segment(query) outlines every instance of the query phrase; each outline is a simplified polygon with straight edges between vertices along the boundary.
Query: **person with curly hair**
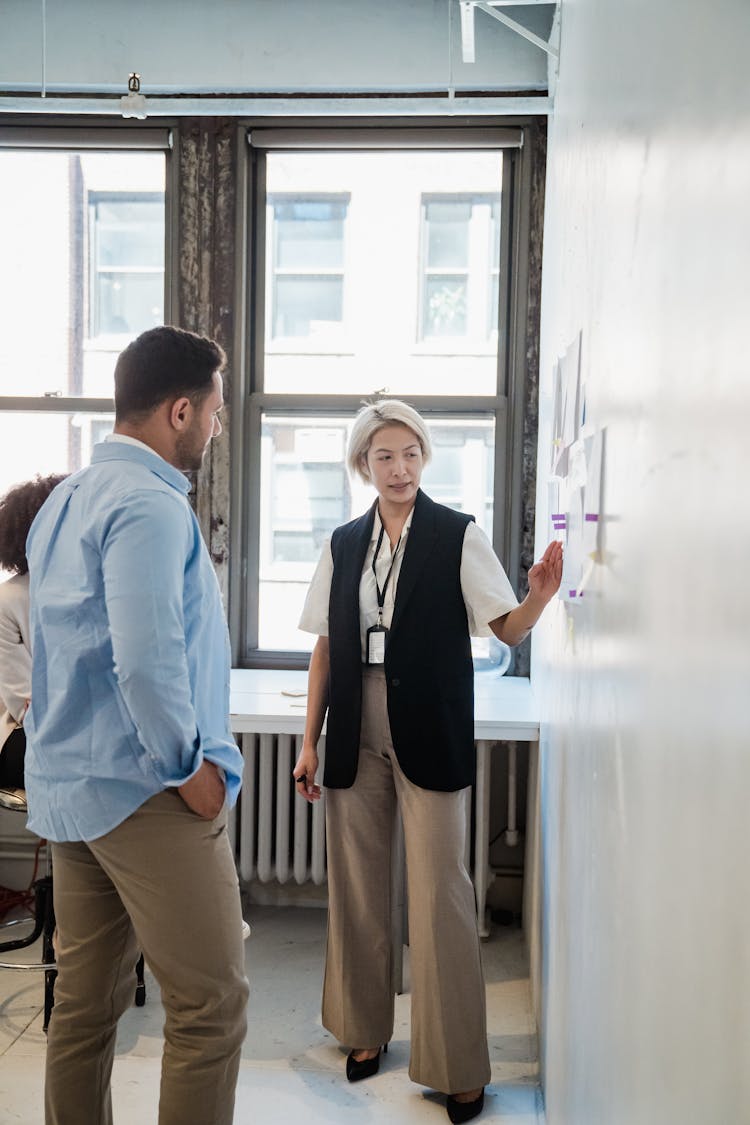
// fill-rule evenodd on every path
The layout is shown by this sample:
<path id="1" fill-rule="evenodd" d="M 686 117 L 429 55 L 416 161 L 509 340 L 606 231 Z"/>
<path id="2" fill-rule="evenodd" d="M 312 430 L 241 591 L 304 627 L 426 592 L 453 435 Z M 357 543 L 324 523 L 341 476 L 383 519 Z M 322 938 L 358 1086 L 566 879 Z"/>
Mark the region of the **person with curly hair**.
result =
<path id="1" fill-rule="evenodd" d="M 0 584 L 0 789 L 15 790 L 23 788 L 26 741 L 22 723 L 31 689 L 31 657 L 29 641 L 29 587 L 28 564 L 25 552 L 26 538 L 35 516 L 54 488 L 66 477 L 63 473 L 44 476 L 38 475 L 33 479 L 14 486 L 0 500 L 0 568 L 12 575 Z"/>

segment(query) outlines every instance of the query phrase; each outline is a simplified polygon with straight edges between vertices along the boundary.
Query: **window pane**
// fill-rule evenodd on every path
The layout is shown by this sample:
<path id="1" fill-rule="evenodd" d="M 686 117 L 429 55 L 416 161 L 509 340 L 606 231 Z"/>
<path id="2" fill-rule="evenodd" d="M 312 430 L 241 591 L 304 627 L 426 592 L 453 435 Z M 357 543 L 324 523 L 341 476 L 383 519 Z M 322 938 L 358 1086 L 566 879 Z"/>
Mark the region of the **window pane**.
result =
<path id="1" fill-rule="evenodd" d="M 159 274 L 126 273 L 99 273 L 97 280 L 97 320 L 94 331 L 94 335 L 123 333 L 131 337 L 138 335 L 146 327 L 155 327 L 163 322 L 163 277 Z"/>
<path id="2" fill-rule="evenodd" d="M 89 463 L 92 447 L 113 430 L 114 415 L 28 412 L 0 412 L 0 448 L 4 452 L 0 462 L 0 495 L 14 484 L 33 478 L 37 473 L 43 475 L 72 472 Z"/>
<path id="3" fill-rule="evenodd" d="M 131 337 L 163 320 L 165 156 L 161 153 L 0 151 L 0 244 L 3 248 L 3 269 L 0 273 L 0 394 L 110 397 L 113 392 L 112 376 L 116 357 Z"/>
<path id="4" fill-rule="evenodd" d="M 422 339 L 426 340 L 449 337 L 464 338 L 464 347 L 475 346 L 480 339 L 493 344 L 493 333 L 497 331 L 497 305 L 499 289 L 499 254 L 500 250 L 499 197 L 477 194 L 471 199 L 456 198 L 426 199 L 424 206 L 424 236 L 426 248 L 422 283 L 423 299 Z M 461 275 L 453 278 L 448 276 L 450 266 L 463 267 Z"/>
<path id="5" fill-rule="evenodd" d="M 343 263 L 344 220 L 347 206 L 341 203 L 300 199 L 296 201 L 274 202 L 273 217 L 276 236 L 276 268 L 307 268 L 340 267 Z"/>
<path id="6" fill-rule="evenodd" d="M 465 278 L 457 277 L 427 277 L 425 285 L 424 336 L 463 336 L 467 329 L 467 283 Z"/>
<path id="7" fill-rule="evenodd" d="M 425 469 L 422 482 L 426 492 L 435 500 L 459 511 L 474 515 L 477 524 L 492 541 L 494 474 L 494 422 L 489 419 L 455 419 L 429 425 L 433 448 L 433 459 Z M 479 668 L 499 665 L 503 649 L 493 638 L 472 638 L 472 654 Z"/>
<path id="8" fill-rule="evenodd" d="M 309 583 L 325 542 L 335 528 L 365 509 L 370 501 L 365 485 L 351 486 L 343 461 L 350 422 L 346 419 L 265 416 L 262 423 L 259 618 L 259 646 L 265 649 L 310 650 L 315 639 L 297 630 L 297 625 Z"/>
<path id="9" fill-rule="evenodd" d="M 474 516 L 478 525 L 492 538 L 494 476 L 494 422 L 490 419 L 448 419 L 430 424 L 430 431 L 433 447 L 433 459 L 425 468 L 422 482 L 426 492 L 436 501 Z"/>
<path id="10" fill-rule="evenodd" d="M 352 418 L 312 418 L 264 415 L 262 426 L 261 479 L 261 521 L 259 541 L 259 648 L 267 650 L 310 651 L 315 638 L 296 629 L 311 577 L 327 539 L 335 528 L 366 511 L 376 497 L 373 488 L 361 481 L 349 479 L 344 460 Z M 426 491 L 437 501 L 473 515 L 491 538 L 492 518 L 494 423 L 486 418 L 455 419 L 443 418 L 430 425 L 434 456 L 422 478 Z M 481 643 L 474 651 L 484 653 L 487 644 Z"/>
<path id="11" fill-rule="evenodd" d="M 162 201 L 156 202 L 146 199 L 134 198 L 126 201 L 105 200 L 92 203 L 90 210 L 90 238 L 96 250 L 96 263 L 98 268 L 135 266 L 163 268 L 164 248 L 164 209 Z"/>
<path id="12" fill-rule="evenodd" d="M 343 279 L 339 277 L 321 276 L 289 276 L 281 275 L 276 278 L 274 300 L 274 337 L 305 337 L 323 331 L 331 325 L 341 321 L 343 302 Z"/>
<path id="13" fill-rule="evenodd" d="M 490 301 L 488 317 L 489 333 L 497 332 L 498 328 L 499 307 L 499 263 L 500 241 L 500 200 L 493 200 L 491 207 L 490 242 L 491 268 Z"/>
<path id="14" fill-rule="evenodd" d="M 497 272 L 491 277 L 490 292 L 490 303 L 488 317 L 489 328 L 490 332 L 496 332 L 498 329 L 499 303 L 499 278 Z"/>
<path id="15" fill-rule="evenodd" d="M 267 210 L 265 256 L 266 335 L 262 390 L 272 394 L 370 394 L 382 388 L 395 395 L 496 394 L 498 338 L 490 323 L 493 261 L 499 260 L 500 225 L 491 218 L 501 195 L 502 152 L 440 151 L 400 151 L 386 152 L 268 152 L 266 159 Z"/>
<path id="16" fill-rule="evenodd" d="M 469 246 L 469 225 L 471 218 L 471 204 L 462 202 L 457 203 L 432 201 L 426 204 L 427 246 L 427 264 L 431 267 L 464 267 L 468 266 Z"/>
<path id="17" fill-rule="evenodd" d="M 491 206 L 490 248 L 491 269 L 496 270 L 499 268 L 500 234 L 500 200 L 493 200 Z"/>

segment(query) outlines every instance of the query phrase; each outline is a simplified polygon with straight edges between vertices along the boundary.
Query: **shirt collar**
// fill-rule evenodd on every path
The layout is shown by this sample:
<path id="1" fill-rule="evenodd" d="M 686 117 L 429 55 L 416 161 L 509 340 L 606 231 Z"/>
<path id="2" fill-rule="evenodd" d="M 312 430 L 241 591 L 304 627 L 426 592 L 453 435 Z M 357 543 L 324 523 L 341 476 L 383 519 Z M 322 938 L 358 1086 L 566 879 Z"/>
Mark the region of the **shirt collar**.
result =
<path id="1" fill-rule="evenodd" d="M 375 508 L 373 526 L 370 542 L 377 542 L 382 526 L 378 508 L 376 503 Z M 413 506 L 402 528 L 401 538 L 404 538 L 410 529 L 414 513 L 414 508 Z"/>
<path id="2" fill-rule="evenodd" d="M 119 442 L 132 445 L 139 448 L 149 451 L 154 452 L 153 449 L 144 442 L 129 435 L 117 433 L 109 433 L 103 440 L 107 443 L 112 443 Z"/>
<path id="3" fill-rule="evenodd" d="M 170 464 L 149 446 L 137 439 L 131 439 L 124 435 L 112 434 L 94 446 L 91 459 L 92 464 L 110 461 L 126 461 L 143 465 L 173 487 L 185 494 L 189 492 L 192 486 L 190 480 L 179 470 Z"/>

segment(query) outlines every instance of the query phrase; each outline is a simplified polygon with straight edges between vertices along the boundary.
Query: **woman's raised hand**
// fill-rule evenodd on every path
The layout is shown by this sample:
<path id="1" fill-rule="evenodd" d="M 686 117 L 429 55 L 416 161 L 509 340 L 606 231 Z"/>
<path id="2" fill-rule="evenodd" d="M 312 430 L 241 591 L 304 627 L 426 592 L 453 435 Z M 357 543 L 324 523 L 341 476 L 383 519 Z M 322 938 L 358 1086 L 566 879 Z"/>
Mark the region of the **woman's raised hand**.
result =
<path id="1" fill-rule="evenodd" d="M 553 541 L 547 547 L 540 561 L 529 570 L 528 577 L 529 590 L 532 595 L 546 603 L 556 594 L 561 584 L 563 560 L 563 550 L 561 541 Z"/>

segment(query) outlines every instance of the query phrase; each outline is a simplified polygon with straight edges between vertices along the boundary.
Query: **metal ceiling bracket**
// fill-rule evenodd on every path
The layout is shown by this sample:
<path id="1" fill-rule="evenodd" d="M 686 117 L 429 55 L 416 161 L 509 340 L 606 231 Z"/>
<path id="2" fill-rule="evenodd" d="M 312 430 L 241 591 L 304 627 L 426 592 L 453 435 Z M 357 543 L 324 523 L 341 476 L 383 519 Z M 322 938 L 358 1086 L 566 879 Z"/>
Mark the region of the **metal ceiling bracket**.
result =
<path id="1" fill-rule="evenodd" d="M 553 59 L 559 59 L 559 46 L 545 40 L 498 9 L 511 6 L 537 6 L 542 4 L 557 7 L 558 0 L 459 0 L 461 13 L 462 49 L 462 58 L 465 63 L 475 62 L 474 13 L 476 9 L 481 10 L 545 52 Z M 556 25 L 559 30 L 559 20 L 553 26 L 553 33 Z"/>

